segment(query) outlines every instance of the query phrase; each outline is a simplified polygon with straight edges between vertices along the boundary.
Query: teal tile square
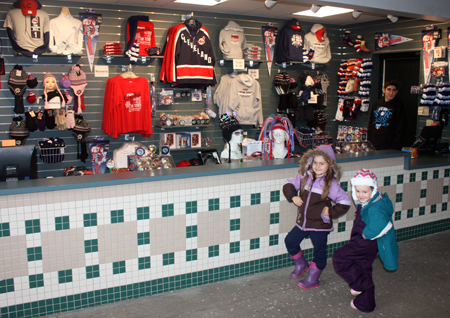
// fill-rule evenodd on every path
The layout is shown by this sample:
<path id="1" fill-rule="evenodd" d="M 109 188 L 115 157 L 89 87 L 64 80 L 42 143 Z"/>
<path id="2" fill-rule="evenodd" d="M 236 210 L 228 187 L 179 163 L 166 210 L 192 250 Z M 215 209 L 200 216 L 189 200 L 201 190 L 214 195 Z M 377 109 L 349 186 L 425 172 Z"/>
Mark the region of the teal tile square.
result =
<path id="1" fill-rule="evenodd" d="M 404 176 L 402 173 L 401 175 L 397 175 L 397 184 L 403 184 L 404 182 Z"/>
<path id="2" fill-rule="evenodd" d="M 68 270 L 66 270 L 58 271 L 58 274 L 59 284 L 68 283 L 72 282 L 72 270 L 70 269 Z"/>
<path id="3" fill-rule="evenodd" d="M 124 273 L 126 272 L 126 266 L 125 261 L 120 261 L 118 262 L 114 262 L 112 263 L 113 267 L 113 275 Z"/>
<path id="4" fill-rule="evenodd" d="M 186 214 L 192 214 L 197 213 L 197 201 L 193 201 L 189 202 L 186 202 Z"/>
<path id="5" fill-rule="evenodd" d="M 401 220 L 401 211 L 396 211 L 395 214 L 395 221 Z"/>
<path id="6" fill-rule="evenodd" d="M 186 229 L 186 238 L 190 238 L 197 237 L 198 233 L 198 230 L 197 225 L 192 225 L 194 226 L 187 226 Z"/>
<path id="7" fill-rule="evenodd" d="M 427 180 L 428 176 L 428 171 L 423 171 L 422 174 L 422 181 L 423 181 Z"/>
<path id="8" fill-rule="evenodd" d="M 391 177 L 389 176 L 385 176 L 384 179 L 384 186 L 390 186 L 391 184 Z"/>
<path id="9" fill-rule="evenodd" d="M 84 222 L 84 227 L 98 226 L 97 225 L 97 213 L 92 213 L 88 214 L 84 214 L 83 216 Z"/>
<path id="10" fill-rule="evenodd" d="M 198 256 L 198 252 L 197 249 L 193 249 L 189 250 L 186 250 L 186 262 L 192 261 L 196 261 Z"/>
<path id="11" fill-rule="evenodd" d="M 109 213 L 111 213 L 111 224 L 123 223 L 124 221 L 124 211 L 122 210 L 113 210 Z"/>
<path id="12" fill-rule="evenodd" d="M 345 182 L 340 182 L 340 186 L 346 193 L 348 190 L 348 181 L 343 181 Z"/>
<path id="13" fill-rule="evenodd" d="M 57 231 L 62 230 L 66 230 L 70 229 L 70 227 L 69 216 L 64 216 L 62 217 L 55 217 L 55 230 Z"/>
<path id="14" fill-rule="evenodd" d="M 230 220 L 230 231 L 235 231 L 240 230 L 240 219 L 234 219 Z"/>
<path id="15" fill-rule="evenodd" d="M 10 228 L 9 223 L 5 222 L 6 223 L 0 223 L 0 237 L 9 237 L 10 235 Z"/>
<path id="16" fill-rule="evenodd" d="M 86 240 L 84 241 L 85 249 L 85 253 L 91 253 L 98 252 L 98 240 L 96 239 L 92 239 L 94 240 Z"/>
<path id="17" fill-rule="evenodd" d="M 274 191 L 271 191 L 270 194 L 270 202 L 279 202 L 280 200 L 280 191 L 278 190 Z"/>
<path id="18" fill-rule="evenodd" d="M 162 217 L 169 217 L 174 215 L 174 204 L 166 204 L 162 205 Z"/>
<path id="19" fill-rule="evenodd" d="M 442 204 L 442 211 L 447 211 L 448 205 L 448 204 L 449 203 L 445 202 L 443 203 Z"/>
<path id="20" fill-rule="evenodd" d="M 431 208 L 430 213 L 436 213 L 437 211 L 437 206 L 438 205 L 435 204 L 431 205 Z"/>
<path id="21" fill-rule="evenodd" d="M 410 182 L 415 182 L 416 180 L 416 173 L 410 173 Z"/>
<path id="22" fill-rule="evenodd" d="M 408 209 L 407 212 L 407 218 L 412 218 L 413 216 L 413 209 Z"/>
<path id="23" fill-rule="evenodd" d="M 142 220 L 149 219 L 149 207 L 138 207 L 137 210 L 137 220 Z"/>
<path id="24" fill-rule="evenodd" d="M 443 187 L 443 194 L 448 194 L 449 192 L 449 186 L 447 185 Z"/>
<path id="25" fill-rule="evenodd" d="M 231 242 L 230 245 L 230 254 L 235 253 L 241 252 L 240 251 L 240 243 L 239 241 L 237 242 Z"/>
<path id="26" fill-rule="evenodd" d="M 168 254 L 163 254 L 163 266 L 171 265 L 174 264 L 174 253 L 166 253 Z"/>
<path id="27" fill-rule="evenodd" d="M 141 257 L 143 258 L 139 258 L 138 261 L 139 270 L 142 270 L 151 268 L 151 258 L 149 257 Z"/>
<path id="28" fill-rule="evenodd" d="M 251 205 L 257 205 L 261 203 L 261 193 L 254 193 L 256 194 L 251 194 Z"/>
<path id="29" fill-rule="evenodd" d="M 445 169 L 444 172 L 444 177 L 450 177 L 450 169 Z"/>
<path id="30" fill-rule="evenodd" d="M 28 262 L 42 260 L 42 248 L 40 247 L 30 247 L 32 248 L 27 248 L 27 252 Z"/>
<path id="31" fill-rule="evenodd" d="M 39 219 L 35 219 L 33 220 L 26 220 L 25 222 L 25 226 L 26 234 L 29 234 L 40 233 L 40 221 Z"/>
<path id="32" fill-rule="evenodd" d="M 257 249 L 261 248 L 260 247 L 260 238 L 255 238 L 250 240 L 250 250 Z"/>
<path id="33" fill-rule="evenodd" d="M 218 198 L 214 198 L 216 199 L 209 199 L 208 204 L 208 210 L 211 211 L 215 211 L 220 209 L 220 199 Z"/>
<path id="34" fill-rule="evenodd" d="M 397 193 L 396 196 L 396 200 L 397 204 L 398 202 L 402 202 L 403 197 L 403 193 Z"/>
<path id="35" fill-rule="evenodd" d="M 143 232 L 141 233 L 137 233 L 137 239 L 138 245 L 143 245 L 150 244 L 150 232 Z"/>
<path id="36" fill-rule="evenodd" d="M 338 232 L 345 232 L 346 228 L 346 222 L 339 222 L 338 225 Z"/>
<path id="37" fill-rule="evenodd" d="M 13 292 L 14 290 L 14 279 L 12 278 L 8 279 L 6 279 L 0 280 L 0 294 L 8 293 L 9 292 Z"/>
<path id="38" fill-rule="evenodd" d="M 240 196 L 234 196 L 230 197 L 230 208 L 235 208 L 240 207 Z"/>
<path id="39" fill-rule="evenodd" d="M 279 235 L 277 234 L 273 235 L 270 235 L 269 238 L 269 246 L 271 246 L 278 245 L 279 241 Z"/>
<path id="40" fill-rule="evenodd" d="M 99 266 L 100 265 L 95 265 L 91 266 L 87 266 L 86 269 L 86 279 L 90 279 L 100 277 Z"/>
<path id="41" fill-rule="evenodd" d="M 279 224 L 280 220 L 280 215 L 277 211 L 277 213 L 271 213 L 270 216 L 270 224 Z"/>
<path id="42" fill-rule="evenodd" d="M 425 215 L 425 207 L 420 207 L 419 210 L 419 216 Z"/>
<path id="43" fill-rule="evenodd" d="M 209 246 L 208 250 L 209 254 L 209 258 L 219 256 L 219 245 L 215 245 L 213 246 Z"/>
<path id="44" fill-rule="evenodd" d="M 439 170 L 434 170 L 433 173 L 433 179 L 438 179 L 439 177 Z"/>
<path id="45" fill-rule="evenodd" d="M 420 198 L 426 198 L 427 194 L 427 189 L 421 189 L 420 196 Z"/>

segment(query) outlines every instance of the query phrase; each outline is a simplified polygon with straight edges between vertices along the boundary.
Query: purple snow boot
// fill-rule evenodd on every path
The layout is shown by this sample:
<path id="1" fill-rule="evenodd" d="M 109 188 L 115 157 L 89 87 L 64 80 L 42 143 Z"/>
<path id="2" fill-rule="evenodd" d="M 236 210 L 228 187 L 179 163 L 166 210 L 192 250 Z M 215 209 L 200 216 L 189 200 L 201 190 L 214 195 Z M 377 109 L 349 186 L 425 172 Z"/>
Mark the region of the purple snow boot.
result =
<path id="1" fill-rule="evenodd" d="M 307 262 L 304 257 L 303 254 L 302 250 L 300 250 L 300 252 L 293 256 L 291 256 L 291 258 L 294 262 L 295 263 L 295 267 L 294 271 L 290 274 L 290 277 L 295 279 L 301 277 L 304 273 L 309 267 Z"/>
<path id="2" fill-rule="evenodd" d="M 320 286 L 319 285 L 319 279 L 318 279 L 321 274 L 322 270 L 319 270 L 314 262 L 312 260 L 309 267 L 310 271 L 308 276 L 306 279 L 302 280 L 297 283 L 297 286 L 304 289 L 308 289 L 316 287 Z"/>

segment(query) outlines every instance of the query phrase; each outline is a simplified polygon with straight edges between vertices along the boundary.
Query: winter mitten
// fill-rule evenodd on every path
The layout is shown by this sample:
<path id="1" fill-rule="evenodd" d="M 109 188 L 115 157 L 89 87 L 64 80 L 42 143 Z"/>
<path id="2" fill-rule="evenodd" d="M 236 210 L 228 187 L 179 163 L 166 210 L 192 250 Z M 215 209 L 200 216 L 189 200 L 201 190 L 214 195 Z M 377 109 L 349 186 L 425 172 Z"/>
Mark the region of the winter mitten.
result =
<path id="1" fill-rule="evenodd" d="M 27 81 L 27 85 L 29 88 L 33 88 L 37 86 L 38 84 L 38 82 L 36 78 L 30 73 L 29 72 Z"/>
<path id="2" fill-rule="evenodd" d="M 52 109 L 48 109 L 46 110 L 45 111 L 45 124 L 48 129 L 53 129 L 56 127 L 55 118 L 54 114 Z"/>
<path id="3" fill-rule="evenodd" d="M 67 127 L 68 129 L 72 129 L 75 125 L 75 111 L 71 110 L 68 110 L 66 113 L 66 121 Z"/>
<path id="4" fill-rule="evenodd" d="M 36 118 L 38 129 L 41 131 L 45 131 L 46 129 L 45 118 L 44 113 L 43 111 L 39 111 L 37 114 Z"/>
<path id="5" fill-rule="evenodd" d="M 73 98 L 72 97 L 69 93 L 68 91 L 64 91 L 64 95 L 66 96 L 67 100 L 66 104 L 70 104 L 71 103 Z"/>
<path id="6" fill-rule="evenodd" d="M 28 102 L 32 104 L 35 103 L 37 98 L 36 97 L 35 93 L 32 91 L 30 91 L 27 96 L 26 98 Z"/>
<path id="7" fill-rule="evenodd" d="M 304 63 L 309 63 L 313 57 L 315 52 L 314 48 L 310 48 L 308 52 L 305 51 L 303 58 Z"/>
<path id="8" fill-rule="evenodd" d="M 65 114 L 65 110 L 63 109 L 59 109 L 55 112 L 57 112 L 56 119 L 55 121 L 57 125 L 57 129 L 60 130 L 66 130 L 67 128 L 66 118 Z"/>
<path id="9" fill-rule="evenodd" d="M 62 75 L 59 82 L 61 88 L 63 88 L 67 89 L 71 87 L 71 82 L 68 74 L 62 74 Z"/>
<path id="10" fill-rule="evenodd" d="M 348 45 L 352 47 L 354 47 L 354 43 L 352 42 L 350 38 L 351 32 L 352 31 L 345 31 L 345 34 L 343 39 L 343 43 Z"/>
<path id="11" fill-rule="evenodd" d="M 36 131 L 38 129 L 37 122 L 37 117 L 34 111 L 30 110 L 30 111 L 25 113 L 26 122 L 26 126 L 29 131 L 32 132 Z"/>

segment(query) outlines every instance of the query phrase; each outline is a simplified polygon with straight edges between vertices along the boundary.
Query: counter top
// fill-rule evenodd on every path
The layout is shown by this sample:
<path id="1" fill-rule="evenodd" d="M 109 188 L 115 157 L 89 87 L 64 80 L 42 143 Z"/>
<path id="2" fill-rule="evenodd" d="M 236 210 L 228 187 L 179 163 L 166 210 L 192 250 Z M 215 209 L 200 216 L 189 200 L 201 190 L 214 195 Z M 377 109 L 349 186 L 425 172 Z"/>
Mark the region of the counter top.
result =
<path id="1" fill-rule="evenodd" d="M 0 196 L 16 194 L 45 192 L 59 190 L 67 190 L 94 187 L 119 185 L 146 182 L 180 179 L 205 176 L 273 170 L 297 167 L 300 158 L 291 158 L 289 159 L 281 159 L 212 165 L 187 167 L 144 171 L 137 171 L 74 177 L 63 177 L 5 182 L 0 182 Z M 441 156 L 424 155 L 414 159 L 410 159 L 410 154 L 404 152 L 391 150 L 353 154 L 351 153 L 335 155 L 338 163 L 362 161 L 368 160 L 404 157 L 405 161 L 405 169 L 413 169 L 426 168 L 450 165 L 450 156 L 445 157 Z"/>

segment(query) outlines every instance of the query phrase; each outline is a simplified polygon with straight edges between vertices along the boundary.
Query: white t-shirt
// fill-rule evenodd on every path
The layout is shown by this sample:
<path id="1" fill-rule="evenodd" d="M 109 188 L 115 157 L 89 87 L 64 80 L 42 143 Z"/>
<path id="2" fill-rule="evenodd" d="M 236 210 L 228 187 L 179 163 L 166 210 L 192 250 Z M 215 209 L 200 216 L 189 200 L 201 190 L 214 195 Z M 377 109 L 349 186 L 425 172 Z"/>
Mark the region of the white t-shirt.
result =
<path id="1" fill-rule="evenodd" d="M 42 10 L 37 10 L 37 16 L 23 15 L 21 9 L 16 9 L 12 9 L 7 13 L 3 27 L 12 29 L 17 44 L 23 49 L 33 52 L 37 48 L 44 45 L 44 34 L 49 32 L 49 22 L 50 20 L 48 14 Z"/>

